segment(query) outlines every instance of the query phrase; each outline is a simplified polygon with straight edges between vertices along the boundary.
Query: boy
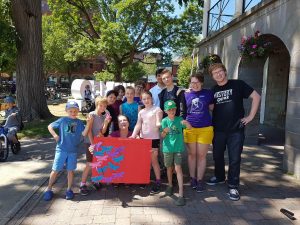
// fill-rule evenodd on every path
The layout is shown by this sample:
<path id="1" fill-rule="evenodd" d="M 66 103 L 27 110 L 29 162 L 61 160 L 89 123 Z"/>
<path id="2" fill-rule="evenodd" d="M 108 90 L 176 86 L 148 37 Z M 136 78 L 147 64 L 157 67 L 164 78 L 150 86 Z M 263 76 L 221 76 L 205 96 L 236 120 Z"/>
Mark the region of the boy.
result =
<path id="1" fill-rule="evenodd" d="M 85 128 L 83 122 L 77 118 L 79 110 L 78 104 L 74 101 L 71 101 L 66 104 L 66 109 L 67 117 L 63 117 L 55 121 L 48 126 L 49 131 L 57 143 L 55 156 L 51 173 L 48 186 L 44 195 L 44 201 L 50 201 L 53 197 L 53 193 L 52 188 L 57 176 L 58 172 L 62 170 L 65 163 L 68 174 L 68 185 L 66 193 L 66 199 L 69 200 L 74 198 L 74 194 L 72 190 L 72 186 L 74 175 L 74 171 L 77 165 L 77 154 L 79 147 L 81 143 L 81 136 L 86 136 L 88 132 L 90 125 L 91 121 L 88 117 L 87 124 Z M 59 132 L 59 135 L 53 130 L 58 128 Z"/>
<path id="2" fill-rule="evenodd" d="M 120 113 L 121 115 L 125 115 L 128 118 L 129 122 L 129 130 L 132 131 L 133 131 L 135 126 L 137 122 L 138 115 L 139 109 L 138 103 L 134 101 L 135 90 L 132 86 L 128 86 L 125 91 L 125 95 L 128 101 L 120 105 Z"/>
<path id="3" fill-rule="evenodd" d="M 185 120 L 181 117 L 175 116 L 177 107 L 176 108 L 176 104 L 173 100 L 169 100 L 164 103 L 164 109 L 167 116 L 162 120 L 161 127 L 162 133 L 161 131 L 161 136 L 163 139 L 163 145 L 164 163 L 167 168 L 168 186 L 166 190 L 166 195 L 170 197 L 173 193 L 173 185 L 172 183 L 173 167 L 175 163 L 175 169 L 177 176 L 178 183 L 179 189 L 179 196 L 175 203 L 177 206 L 181 206 L 185 205 L 185 200 L 183 196 L 183 176 L 181 164 L 182 164 L 182 153 L 184 149 L 183 137 L 183 133 L 182 129 L 186 128 L 190 129 L 191 125 Z"/>
<path id="4" fill-rule="evenodd" d="M 16 144 L 16 148 L 20 149 L 20 142 L 17 140 L 16 135 L 17 131 L 21 130 L 20 129 L 21 123 L 21 117 L 19 109 L 16 105 L 15 107 L 15 101 L 13 97 L 9 96 L 5 98 L 4 101 L 7 105 L 8 109 L 5 110 L 5 117 L 6 121 L 4 125 L 4 128 L 8 129 L 7 137 L 9 141 L 13 142 L 12 143 Z"/>
<path id="5" fill-rule="evenodd" d="M 106 133 L 108 125 L 109 125 L 111 118 L 110 114 L 106 108 L 107 108 L 108 103 L 107 98 L 97 97 L 95 100 L 95 104 L 96 108 L 95 111 L 90 112 L 89 115 L 92 121 L 91 124 L 91 128 L 89 132 L 88 133 L 88 138 L 85 139 L 85 143 L 84 143 L 86 151 L 86 162 L 87 160 L 85 167 L 83 171 L 82 178 L 80 186 L 80 191 L 81 195 L 88 195 L 89 192 L 86 184 L 87 178 L 91 169 L 90 164 L 91 162 L 92 164 L 93 157 L 92 153 L 89 150 L 90 145 L 94 145 L 94 137 L 98 136 L 101 137 Z M 100 183 L 93 183 L 93 187 L 98 191 L 101 187 Z"/>

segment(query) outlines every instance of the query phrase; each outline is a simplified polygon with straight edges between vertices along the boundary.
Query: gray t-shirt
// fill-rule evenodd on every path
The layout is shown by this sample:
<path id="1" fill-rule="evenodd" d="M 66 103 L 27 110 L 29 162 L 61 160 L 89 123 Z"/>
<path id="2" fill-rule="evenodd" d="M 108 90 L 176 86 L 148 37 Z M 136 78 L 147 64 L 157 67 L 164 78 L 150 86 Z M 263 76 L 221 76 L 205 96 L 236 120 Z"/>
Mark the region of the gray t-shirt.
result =
<path id="1" fill-rule="evenodd" d="M 101 116 L 97 115 L 96 111 L 93 111 L 89 113 L 93 118 L 93 123 L 91 129 L 93 137 L 97 136 L 99 134 L 103 127 L 104 121 L 107 116 L 110 116 L 110 114 L 108 110 L 106 110 L 100 115 Z M 88 137 L 87 135 L 84 142 L 89 144 L 90 142 Z"/>
<path id="2" fill-rule="evenodd" d="M 5 110 L 5 116 L 6 122 L 4 126 L 6 128 L 16 127 L 20 128 L 21 120 L 21 116 L 19 112 L 19 108 L 15 106 L 9 109 Z M 16 116 L 11 116 L 12 113 L 16 113 Z"/>

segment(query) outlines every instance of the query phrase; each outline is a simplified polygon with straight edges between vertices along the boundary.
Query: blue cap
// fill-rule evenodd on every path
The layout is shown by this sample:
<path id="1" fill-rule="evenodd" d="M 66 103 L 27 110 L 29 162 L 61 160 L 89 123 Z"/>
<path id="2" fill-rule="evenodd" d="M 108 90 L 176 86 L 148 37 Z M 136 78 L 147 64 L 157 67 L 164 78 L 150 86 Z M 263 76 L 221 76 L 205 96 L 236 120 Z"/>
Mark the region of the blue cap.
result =
<path id="1" fill-rule="evenodd" d="M 79 110 L 79 104 L 78 106 L 77 102 L 73 101 L 69 101 L 68 103 L 67 101 L 66 108 L 66 109 L 75 108 Z"/>
<path id="2" fill-rule="evenodd" d="M 9 96 L 5 98 L 4 101 L 6 103 L 13 103 L 14 104 L 15 103 L 15 99 L 13 97 Z"/>

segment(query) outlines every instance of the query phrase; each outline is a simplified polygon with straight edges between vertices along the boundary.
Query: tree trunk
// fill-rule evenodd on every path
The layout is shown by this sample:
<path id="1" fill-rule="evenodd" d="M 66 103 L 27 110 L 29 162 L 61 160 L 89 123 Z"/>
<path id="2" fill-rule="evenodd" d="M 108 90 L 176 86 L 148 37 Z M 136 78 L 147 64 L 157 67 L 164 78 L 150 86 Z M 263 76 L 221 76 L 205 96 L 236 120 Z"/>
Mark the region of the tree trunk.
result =
<path id="1" fill-rule="evenodd" d="M 17 43 L 16 83 L 17 89 L 17 101 L 25 120 L 30 121 L 36 119 L 43 119 L 51 117 L 51 114 L 48 108 L 44 91 L 44 87 L 45 79 L 43 75 L 42 62 L 42 42 L 41 19 L 41 0 L 11 0 L 12 12 L 12 17 L 19 39 Z"/>
<path id="2" fill-rule="evenodd" d="M 121 82 L 122 80 L 122 72 L 123 68 L 122 61 L 115 61 L 115 65 L 116 67 L 114 77 L 115 75 L 115 81 L 117 82 Z"/>

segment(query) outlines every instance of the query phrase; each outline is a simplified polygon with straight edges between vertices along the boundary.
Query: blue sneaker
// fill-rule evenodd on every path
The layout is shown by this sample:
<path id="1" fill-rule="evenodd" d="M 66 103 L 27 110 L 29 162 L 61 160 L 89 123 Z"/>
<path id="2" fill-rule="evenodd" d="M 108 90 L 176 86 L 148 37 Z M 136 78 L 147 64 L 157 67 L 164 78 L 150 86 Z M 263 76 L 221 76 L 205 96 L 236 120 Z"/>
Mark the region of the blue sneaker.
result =
<path id="1" fill-rule="evenodd" d="M 214 177 L 211 178 L 205 183 L 209 185 L 214 185 L 221 184 L 225 183 L 225 180 L 220 180 L 214 176 Z"/>
<path id="2" fill-rule="evenodd" d="M 67 190 L 66 193 L 66 199 L 69 200 L 70 200 L 74 198 L 74 194 L 72 190 Z"/>
<path id="3" fill-rule="evenodd" d="M 192 178 L 191 176 L 190 182 L 190 186 L 194 189 L 196 189 L 197 185 L 197 179 L 196 178 Z"/>
<path id="4" fill-rule="evenodd" d="M 53 191 L 49 190 L 45 192 L 44 195 L 43 199 L 46 201 L 48 201 L 52 200 L 54 193 L 53 195 Z"/>

